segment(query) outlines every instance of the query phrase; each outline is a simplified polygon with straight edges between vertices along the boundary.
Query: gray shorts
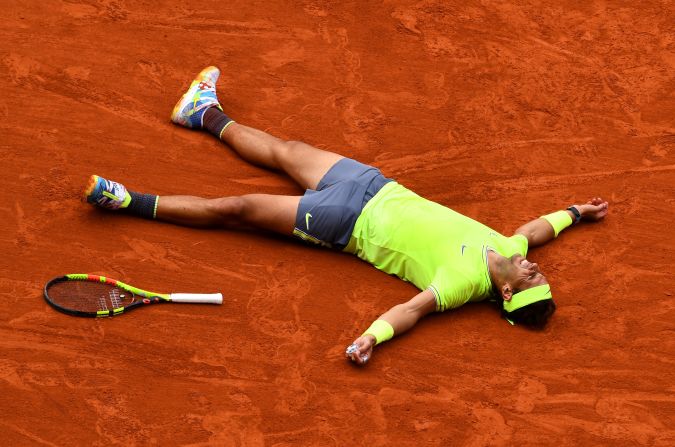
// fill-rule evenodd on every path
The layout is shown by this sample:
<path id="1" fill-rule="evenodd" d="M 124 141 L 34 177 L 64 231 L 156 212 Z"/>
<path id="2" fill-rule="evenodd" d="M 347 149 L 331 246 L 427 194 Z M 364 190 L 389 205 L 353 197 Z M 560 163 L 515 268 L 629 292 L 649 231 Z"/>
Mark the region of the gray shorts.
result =
<path id="1" fill-rule="evenodd" d="M 308 189 L 300 200 L 295 223 L 294 235 L 305 241 L 336 249 L 341 250 L 348 244 L 357 219 L 366 204 L 384 185 L 393 180 L 383 176 L 379 169 L 348 158 L 344 158 L 335 163 L 326 173 L 319 183 L 316 190 Z"/>

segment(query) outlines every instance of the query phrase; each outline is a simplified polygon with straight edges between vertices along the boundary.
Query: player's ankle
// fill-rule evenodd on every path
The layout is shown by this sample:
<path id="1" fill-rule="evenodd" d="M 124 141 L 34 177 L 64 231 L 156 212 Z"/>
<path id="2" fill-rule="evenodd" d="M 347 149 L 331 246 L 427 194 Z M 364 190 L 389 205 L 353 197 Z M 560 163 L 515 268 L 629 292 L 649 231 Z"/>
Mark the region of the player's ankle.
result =
<path id="1" fill-rule="evenodd" d="M 235 122 L 230 118 L 224 114 L 222 110 L 216 106 L 214 106 L 209 108 L 204 112 L 202 129 L 206 130 L 213 135 L 220 139 L 224 130 Z"/>
<path id="2" fill-rule="evenodd" d="M 154 219 L 156 216 L 156 212 L 159 199 L 159 196 L 150 194 L 145 194 L 132 191 L 127 191 L 131 198 L 128 204 L 124 209 L 131 214 L 148 219 Z"/>

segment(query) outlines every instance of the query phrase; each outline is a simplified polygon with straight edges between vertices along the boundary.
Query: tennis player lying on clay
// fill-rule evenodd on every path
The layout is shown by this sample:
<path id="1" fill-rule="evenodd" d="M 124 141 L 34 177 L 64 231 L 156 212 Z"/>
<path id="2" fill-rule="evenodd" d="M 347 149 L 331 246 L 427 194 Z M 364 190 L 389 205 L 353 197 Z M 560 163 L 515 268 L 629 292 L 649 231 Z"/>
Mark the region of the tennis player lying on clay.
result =
<path id="1" fill-rule="evenodd" d="M 597 196 L 586 203 L 548 214 L 523 225 L 510 237 L 506 237 L 482 224 L 439 204 L 426 200 L 391 179 L 384 177 L 377 168 L 295 141 L 283 141 L 264 132 L 236 123 L 224 114 L 216 95 L 217 67 L 207 67 L 198 76 L 176 105 L 171 116 L 173 122 L 188 128 L 206 130 L 228 145 L 243 159 L 256 165 L 285 172 L 307 191 L 303 196 L 255 194 L 212 199 L 190 196 L 159 196 L 128 191 L 122 184 L 93 175 L 86 189 L 85 196 L 88 202 L 103 208 L 122 211 L 146 218 L 195 227 L 232 227 L 246 225 L 276 232 L 336 250 L 352 253 L 383 271 L 410 282 L 422 291 L 408 301 L 391 308 L 374 321 L 370 327 L 347 348 L 346 356 L 362 366 L 371 358 L 375 346 L 412 328 L 420 318 L 433 311 L 441 312 L 471 302 L 494 299 L 502 303 L 502 314 L 509 322 L 542 328 L 556 309 L 549 284 L 537 265 L 526 258 L 527 250 L 547 243 L 572 224 L 603 219 L 608 211 L 608 203 Z"/>

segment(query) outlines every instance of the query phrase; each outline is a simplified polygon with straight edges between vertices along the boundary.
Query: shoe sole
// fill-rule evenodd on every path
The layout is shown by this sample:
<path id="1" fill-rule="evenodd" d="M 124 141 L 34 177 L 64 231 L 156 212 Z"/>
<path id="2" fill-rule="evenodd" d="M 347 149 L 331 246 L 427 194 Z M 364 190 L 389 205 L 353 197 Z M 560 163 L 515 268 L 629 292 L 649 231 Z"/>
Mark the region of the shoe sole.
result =
<path id="1" fill-rule="evenodd" d="M 91 175 L 82 196 L 83 201 L 90 203 L 89 200 L 89 196 L 92 194 L 98 183 L 99 177 L 98 175 Z"/>
<path id="2" fill-rule="evenodd" d="M 192 101 L 196 90 L 200 82 L 207 80 L 211 81 L 211 77 L 213 77 L 214 86 L 220 74 L 220 72 L 218 68 L 214 66 L 210 66 L 203 69 L 192 82 L 186 93 L 182 96 L 173 109 L 171 116 L 171 121 L 177 124 L 182 125 L 187 127 L 187 123 L 180 120 L 179 121 L 180 113 L 186 105 Z M 215 76 L 208 76 L 214 71 L 216 72 Z"/>

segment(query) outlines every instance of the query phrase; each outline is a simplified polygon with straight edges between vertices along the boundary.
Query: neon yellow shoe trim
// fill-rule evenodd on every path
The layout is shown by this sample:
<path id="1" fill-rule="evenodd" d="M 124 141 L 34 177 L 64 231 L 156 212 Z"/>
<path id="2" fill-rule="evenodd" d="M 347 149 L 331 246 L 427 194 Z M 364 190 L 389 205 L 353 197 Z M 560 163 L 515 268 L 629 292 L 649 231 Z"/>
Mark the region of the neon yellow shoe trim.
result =
<path id="1" fill-rule="evenodd" d="M 198 89 L 195 93 L 193 103 L 193 108 L 190 114 L 191 115 L 193 114 L 198 102 L 201 97 L 201 91 Z M 195 85 L 197 85 L 203 81 L 201 81 L 195 80 L 190 87 L 190 89 Z"/>
<path id="2" fill-rule="evenodd" d="M 132 199 L 128 191 L 125 191 L 125 198 L 120 207 L 123 208 L 124 208 L 128 207 Z"/>

